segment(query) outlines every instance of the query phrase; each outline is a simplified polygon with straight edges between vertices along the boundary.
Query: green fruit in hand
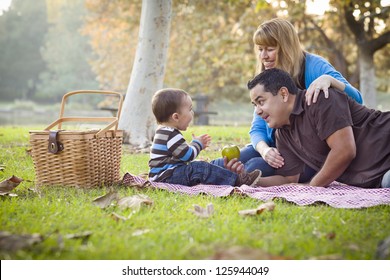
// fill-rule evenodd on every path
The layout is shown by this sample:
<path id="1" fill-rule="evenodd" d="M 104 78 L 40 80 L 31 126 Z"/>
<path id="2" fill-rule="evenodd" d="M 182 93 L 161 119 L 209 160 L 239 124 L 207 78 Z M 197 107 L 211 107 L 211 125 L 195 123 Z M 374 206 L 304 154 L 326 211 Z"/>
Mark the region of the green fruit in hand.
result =
<path id="1" fill-rule="evenodd" d="M 237 160 L 240 156 L 240 151 L 238 147 L 234 145 L 230 145 L 232 146 L 225 146 L 222 150 L 222 157 L 227 157 L 228 161 L 228 162 L 234 158 L 237 158 Z"/>

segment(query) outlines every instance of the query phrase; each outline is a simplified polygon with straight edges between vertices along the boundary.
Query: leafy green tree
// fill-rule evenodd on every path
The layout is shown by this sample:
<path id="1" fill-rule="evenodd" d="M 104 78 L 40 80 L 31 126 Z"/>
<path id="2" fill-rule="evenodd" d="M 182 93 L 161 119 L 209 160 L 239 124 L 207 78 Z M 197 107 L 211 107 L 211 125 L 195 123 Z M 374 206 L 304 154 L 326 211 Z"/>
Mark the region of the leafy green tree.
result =
<path id="1" fill-rule="evenodd" d="M 249 101 L 245 83 L 255 74 L 256 60 L 253 47 L 252 36 L 258 25 L 264 20 L 271 18 L 274 14 L 269 4 L 264 1 L 239 0 L 233 1 L 214 1 L 200 0 L 198 1 L 178 1 L 174 9 L 174 14 L 172 22 L 172 33 L 168 61 L 167 73 L 165 81 L 167 86 L 183 88 L 193 95 L 199 93 L 206 94 L 213 98 L 217 98 Z"/>
<path id="2" fill-rule="evenodd" d="M 83 25 L 85 13 L 84 0 L 76 0 L 69 2 L 65 2 L 61 5 L 57 16 L 53 21 L 45 38 L 45 44 L 42 50 L 42 55 L 47 65 L 47 71 L 41 72 L 40 77 L 41 81 L 38 88 L 37 98 L 49 101 L 59 101 L 66 92 L 83 89 L 95 89 L 99 86 L 88 62 L 93 59 L 91 48 L 89 44 L 89 38 L 81 33 L 80 30 Z"/>
<path id="3" fill-rule="evenodd" d="M 108 89 L 124 93 L 126 91 L 134 60 L 138 38 L 141 9 L 141 0 L 135 0 L 131 1 L 123 0 L 85 0 L 85 6 L 88 11 L 82 32 L 90 37 L 90 44 L 94 53 L 94 57 L 90 62 L 93 71 L 97 77 L 97 80 L 101 88 Z"/>
<path id="4" fill-rule="evenodd" d="M 246 82 L 254 73 L 256 62 L 253 50 L 252 36 L 258 25 L 267 20 L 278 16 L 288 19 L 296 26 L 300 39 L 306 50 L 321 55 L 327 59 L 355 86 L 359 89 L 359 50 L 353 33 L 347 24 L 343 6 L 354 1 L 331 0 L 329 9 L 324 15 L 308 14 L 306 10 L 307 0 L 226 0 L 220 1 L 196 0 L 173 0 L 171 31 L 167 67 L 164 82 L 166 86 L 184 88 L 192 94 L 203 93 L 213 98 L 226 98 L 232 100 L 247 100 Z M 133 61 L 139 23 L 134 15 L 140 13 L 140 1 L 109 0 L 87 0 L 94 13 L 93 21 L 89 21 L 101 29 L 90 28 L 94 51 L 99 54 L 99 59 L 94 62 L 94 70 L 98 75 L 100 84 L 125 89 Z M 387 46 L 376 52 L 375 62 L 376 74 L 379 82 L 371 86 L 378 86 L 387 89 L 388 71 Z M 381 24 L 388 29 L 390 16 L 385 20 L 386 7 L 378 6 L 374 10 L 380 10 L 381 16 L 375 15 L 374 26 L 375 32 Z M 104 43 L 104 38 L 116 37 L 109 43 Z M 375 37 L 381 33 L 376 32 Z M 119 69 L 116 73 L 113 69 Z"/>
<path id="5" fill-rule="evenodd" d="M 0 16 L 0 97 L 5 100 L 22 99 L 29 99 L 35 96 L 39 75 L 45 68 L 45 64 L 41 56 L 40 49 L 42 45 L 47 28 L 45 0 L 26 1 L 24 0 L 13 0 L 9 9 Z"/>
<path id="6" fill-rule="evenodd" d="M 240 0 L 209 1 L 204 0 L 175 0 L 172 4 L 172 18 L 167 66 L 164 82 L 165 86 L 181 88 L 185 89 L 192 94 L 203 93 L 215 98 L 226 98 L 232 100 L 247 100 L 246 81 L 254 75 L 256 64 L 253 48 L 252 35 L 256 28 L 262 21 L 276 16 L 271 6 L 266 1 Z M 84 31 L 91 36 L 94 52 L 98 54 L 97 59 L 92 62 L 94 71 L 98 76 L 99 84 L 123 92 L 126 88 L 134 58 L 135 48 L 138 38 L 139 18 L 134 16 L 140 14 L 141 4 L 139 0 L 130 2 L 122 0 L 86 0 L 87 6 L 90 12 Z"/>

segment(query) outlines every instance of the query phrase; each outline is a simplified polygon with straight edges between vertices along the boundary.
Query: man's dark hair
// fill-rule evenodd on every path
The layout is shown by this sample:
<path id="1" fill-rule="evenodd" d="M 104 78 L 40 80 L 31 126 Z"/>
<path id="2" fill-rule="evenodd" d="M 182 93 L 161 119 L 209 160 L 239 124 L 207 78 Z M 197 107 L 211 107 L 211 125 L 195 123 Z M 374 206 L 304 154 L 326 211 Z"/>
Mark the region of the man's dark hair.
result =
<path id="1" fill-rule="evenodd" d="M 282 70 L 275 68 L 271 68 L 273 69 L 268 69 L 262 72 L 256 76 L 248 82 L 247 86 L 249 90 L 253 89 L 257 84 L 263 85 L 265 91 L 270 92 L 274 95 L 278 95 L 277 94 L 281 87 L 286 87 L 291 94 L 297 94 L 298 89 L 290 75 L 286 72 Z"/>

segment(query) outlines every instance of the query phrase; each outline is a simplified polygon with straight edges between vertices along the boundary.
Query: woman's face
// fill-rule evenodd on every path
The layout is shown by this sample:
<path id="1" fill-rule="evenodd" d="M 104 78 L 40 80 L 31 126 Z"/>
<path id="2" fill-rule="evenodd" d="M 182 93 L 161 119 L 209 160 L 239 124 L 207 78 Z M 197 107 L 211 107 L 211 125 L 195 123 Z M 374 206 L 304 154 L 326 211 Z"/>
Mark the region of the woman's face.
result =
<path id="1" fill-rule="evenodd" d="M 277 49 L 276 47 L 264 46 L 260 45 L 258 46 L 259 54 L 259 58 L 264 66 L 265 69 L 269 69 L 274 68 L 276 67 L 277 55 Z"/>

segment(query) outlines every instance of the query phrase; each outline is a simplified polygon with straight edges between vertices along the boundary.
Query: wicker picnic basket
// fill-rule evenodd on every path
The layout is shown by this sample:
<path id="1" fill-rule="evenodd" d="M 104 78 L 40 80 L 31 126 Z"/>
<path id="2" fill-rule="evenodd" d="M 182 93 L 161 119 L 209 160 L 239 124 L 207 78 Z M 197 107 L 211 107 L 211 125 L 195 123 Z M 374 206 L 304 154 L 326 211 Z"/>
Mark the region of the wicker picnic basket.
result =
<path id="1" fill-rule="evenodd" d="M 87 188 L 114 184 L 120 180 L 120 167 L 122 151 L 123 131 L 117 129 L 123 101 L 123 97 L 120 93 L 108 91 L 93 91 L 86 90 L 70 92 L 64 95 L 62 100 L 59 118 L 42 131 L 30 131 L 30 138 L 31 152 L 36 175 L 36 186 L 50 185 L 73 186 Z M 77 94 L 104 94 L 113 95 L 119 97 L 118 111 L 116 117 L 64 117 L 64 109 L 67 98 L 72 95 Z M 65 122 L 110 122 L 105 128 L 84 131 L 72 130 L 61 130 L 61 125 Z M 56 126 L 58 130 L 50 130 Z"/>

